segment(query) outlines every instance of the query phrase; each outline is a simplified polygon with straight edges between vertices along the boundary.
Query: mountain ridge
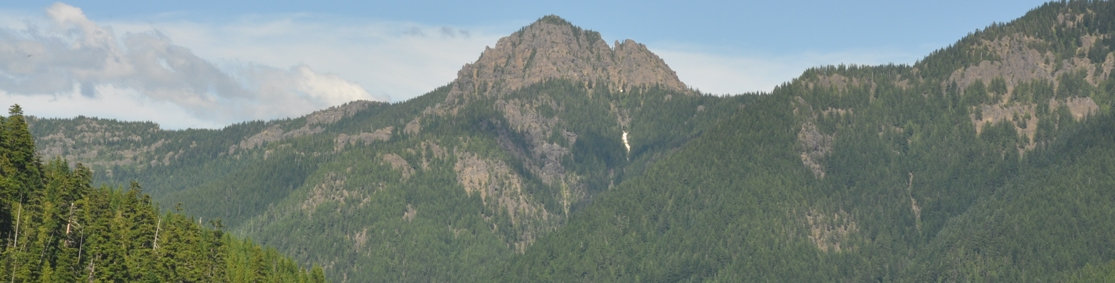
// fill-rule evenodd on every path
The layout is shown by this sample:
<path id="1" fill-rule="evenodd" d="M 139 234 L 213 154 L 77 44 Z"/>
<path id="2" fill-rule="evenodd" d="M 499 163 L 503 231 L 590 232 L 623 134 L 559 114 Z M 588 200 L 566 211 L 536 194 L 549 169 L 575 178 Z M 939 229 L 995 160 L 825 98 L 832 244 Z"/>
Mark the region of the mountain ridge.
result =
<path id="1" fill-rule="evenodd" d="M 202 219 L 221 219 L 230 231 L 290 254 L 301 261 L 319 263 L 333 280 L 412 280 L 415 273 L 440 281 L 459 280 L 455 273 L 479 281 L 486 272 L 477 271 L 472 261 L 499 262 L 530 247 L 536 239 L 560 228 L 570 214 L 589 204 L 595 195 L 641 173 L 646 166 L 663 157 L 741 105 L 746 97 L 727 98 L 700 95 L 684 87 L 664 62 L 640 44 L 630 40 L 609 48 L 594 31 L 582 30 L 555 16 L 545 18 L 503 39 L 503 47 L 498 46 L 461 70 L 499 67 L 517 54 L 528 60 L 531 49 L 536 53 L 533 63 L 520 65 L 517 75 L 478 77 L 485 85 L 518 87 L 462 92 L 460 86 L 476 81 L 465 77 L 422 96 L 394 104 L 354 102 L 291 119 L 247 122 L 216 130 L 163 131 L 144 123 L 120 123 L 97 119 L 78 121 L 98 125 L 68 125 L 68 119 L 37 119 L 33 128 L 47 152 L 76 157 L 92 166 L 100 181 L 111 184 L 139 180 L 156 201 L 182 204 L 183 208 Z M 513 41 L 520 37 L 561 44 L 520 44 Z M 406 252 L 407 257 L 384 257 L 385 251 Z M 461 253 L 434 252 L 453 248 L 468 250 Z M 667 78 L 666 83 L 652 82 L 658 75 Z M 438 272 L 423 271 L 436 262 Z M 594 53 L 607 61 L 588 60 Z M 312 230 L 325 225 L 332 229 Z"/>

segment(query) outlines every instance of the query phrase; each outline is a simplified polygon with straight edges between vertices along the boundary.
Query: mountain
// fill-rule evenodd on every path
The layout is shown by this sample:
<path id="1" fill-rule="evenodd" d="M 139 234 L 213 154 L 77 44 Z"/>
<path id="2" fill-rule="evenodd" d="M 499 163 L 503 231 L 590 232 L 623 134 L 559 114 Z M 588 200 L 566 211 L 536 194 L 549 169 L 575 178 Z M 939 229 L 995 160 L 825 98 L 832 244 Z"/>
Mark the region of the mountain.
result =
<path id="1" fill-rule="evenodd" d="M 541 239 L 503 270 L 514 281 L 542 278 L 546 281 L 671 281 L 694 280 L 739 281 L 947 281 L 1110 280 L 1115 261 L 1110 220 L 1113 180 L 1105 174 L 1112 157 L 1110 100 L 1115 91 L 1110 69 L 1115 63 L 1111 48 L 1115 6 L 1107 2 L 1049 3 L 1010 23 L 992 25 L 926 57 L 912 66 L 841 66 L 814 68 L 744 108 L 648 169 L 641 179 L 632 179 L 595 197 L 593 205 L 575 213 L 565 227 Z"/>
<path id="2" fill-rule="evenodd" d="M 306 263 L 318 263 L 336 281 L 1005 281 L 1103 281 L 1115 274 L 1113 207 L 1115 180 L 1107 176 L 1115 154 L 1112 133 L 1115 3 L 1084 1 L 1044 4 L 1011 23 L 992 24 L 910 65 L 816 67 L 767 93 L 719 97 L 703 95 L 686 87 L 661 59 L 633 40 L 609 45 L 596 33 L 576 27 L 557 16 L 547 16 L 501 40 L 460 71 L 456 80 L 421 97 L 395 104 L 355 102 L 294 119 L 237 124 L 220 130 L 162 131 L 156 125 L 89 118 L 29 120 L 43 156 L 60 156 L 90 164 L 98 179 L 114 185 L 137 179 L 159 203 L 181 203 L 186 212 L 207 219 L 220 218 L 233 234 L 246 236 Z"/>
<path id="3" fill-rule="evenodd" d="M 553 80 L 563 80 L 582 84 L 586 89 L 605 88 L 610 92 L 623 92 L 627 88 L 659 87 L 670 91 L 693 95 L 677 77 L 675 73 L 658 57 L 641 44 L 629 39 L 621 43 L 617 42 L 610 48 L 597 32 L 584 30 L 571 24 L 560 17 L 549 15 L 498 41 L 495 48 L 487 48 L 475 63 L 465 65 L 458 73 L 458 77 L 451 85 L 448 102 L 469 100 L 470 95 L 502 95 L 532 85 Z"/>
<path id="4" fill-rule="evenodd" d="M 326 274 L 339 281 L 479 280 L 514 254 L 525 252 L 535 240 L 561 227 L 569 214 L 592 202 L 593 196 L 641 173 L 646 166 L 663 157 L 753 98 L 704 96 L 686 88 L 663 61 L 640 44 L 629 40 L 611 47 L 595 32 L 581 29 L 555 16 L 547 16 L 507 37 L 485 51 L 476 62 L 465 65 L 456 80 L 424 96 L 396 104 L 354 102 L 294 119 L 237 124 L 220 130 L 162 131 L 152 123 L 135 123 L 89 118 L 32 120 L 33 129 L 44 156 L 61 156 L 89 164 L 104 183 L 117 184 L 138 180 L 160 204 L 181 204 L 186 212 L 207 219 L 220 219 L 232 233 L 246 236 L 305 262 L 322 264 Z"/>
<path id="5" fill-rule="evenodd" d="M 0 261 L 0 277 L 13 282 L 39 281 L 50 282 L 99 281 L 247 281 L 324 282 L 325 278 L 320 266 L 307 271 L 288 258 L 281 257 L 274 249 L 265 249 L 246 241 L 229 236 L 222 231 L 220 221 L 210 221 L 210 227 L 179 213 L 160 213 L 150 197 L 142 193 L 142 187 L 133 181 L 127 190 L 105 186 L 92 188 L 92 172 L 80 163 L 72 167 L 63 159 L 53 159 L 48 163 L 41 163 L 20 106 L 11 106 L 8 117 L 0 116 L 0 236 L 3 257 Z"/>

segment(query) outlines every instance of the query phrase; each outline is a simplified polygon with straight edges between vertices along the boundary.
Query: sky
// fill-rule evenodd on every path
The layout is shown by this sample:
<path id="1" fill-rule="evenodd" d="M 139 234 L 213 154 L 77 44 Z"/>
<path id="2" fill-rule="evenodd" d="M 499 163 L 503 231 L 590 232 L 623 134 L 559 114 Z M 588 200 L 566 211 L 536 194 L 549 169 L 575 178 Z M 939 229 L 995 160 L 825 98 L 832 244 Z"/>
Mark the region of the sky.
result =
<path id="1" fill-rule="evenodd" d="M 1043 1 L 1022 0 L 864 1 L 801 0 L 797 1 L 355 1 L 219 1 L 122 0 L 116 1 L 16 1 L 0 4 L 0 105 L 20 104 L 27 115 L 68 118 L 81 115 L 131 121 L 154 121 L 165 129 L 220 128 L 237 122 L 295 117 L 354 100 L 405 101 L 451 82 L 461 67 L 476 60 L 485 47 L 546 15 L 555 14 L 582 28 L 598 31 L 607 42 L 635 39 L 663 58 L 686 84 L 705 93 L 724 95 L 769 91 L 811 67 L 838 64 L 911 64 L 933 51 L 948 46 L 968 34 L 996 22 L 1008 22 L 1041 5 Z"/>

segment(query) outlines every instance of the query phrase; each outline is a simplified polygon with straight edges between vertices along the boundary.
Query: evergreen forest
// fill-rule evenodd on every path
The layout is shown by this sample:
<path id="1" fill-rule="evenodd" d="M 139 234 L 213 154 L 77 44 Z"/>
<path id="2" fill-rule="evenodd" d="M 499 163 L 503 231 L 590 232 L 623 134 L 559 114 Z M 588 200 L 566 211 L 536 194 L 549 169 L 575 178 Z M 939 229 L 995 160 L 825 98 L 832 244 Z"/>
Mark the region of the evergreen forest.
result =
<path id="1" fill-rule="evenodd" d="M 0 230 L 3 255 L 0 259 L 0 279 L 11 282 L 76 282 L 80 281 L 139 282 L 325 282 L 325 275 L 320 266 L 305 268 L 271 248 L 264 248 L 249 241 L 226 233 L 220 220 L 203 221 L 186 215 L 179 204 L 170 212 L 162 212 L 138 183 L 132 182 L 126 188 L 106 186 L 93 187 L 93 171 L 80 163 L 71 166 L 67 161 L 56 157 L 45 163 L 37 152 L 20 105 L 12 105 L 6 117 L 0 116 Z"/>

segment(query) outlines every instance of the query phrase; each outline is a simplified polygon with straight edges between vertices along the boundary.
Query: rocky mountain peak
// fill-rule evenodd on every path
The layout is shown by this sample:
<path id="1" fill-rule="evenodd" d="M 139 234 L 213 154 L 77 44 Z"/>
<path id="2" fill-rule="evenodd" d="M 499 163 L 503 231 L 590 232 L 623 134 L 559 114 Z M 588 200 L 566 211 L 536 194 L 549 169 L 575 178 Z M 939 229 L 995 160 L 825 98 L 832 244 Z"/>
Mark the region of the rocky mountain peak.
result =
<path id="1" fill-rule="evenodd" d="M 629 39 L 610 46 L 603 40 L 598 32 L 578 28 L 558 16 L 548 15 L 514 33 L 500 39 L 494 47 L 488 47 L 476 62 L 467 64 L 459 71 L 457 79 L 453 82 L 448 101 L 465 101 L 474 96 L 501 95 L 533 84 L 555 79 L 563 79 L 585 83 L 587 88 L 606 87 L 612 91 L 620 92 L 626 88 L 644 86 L 658 86 L 691 93 L 664 61 L 641 44 Z"/>

